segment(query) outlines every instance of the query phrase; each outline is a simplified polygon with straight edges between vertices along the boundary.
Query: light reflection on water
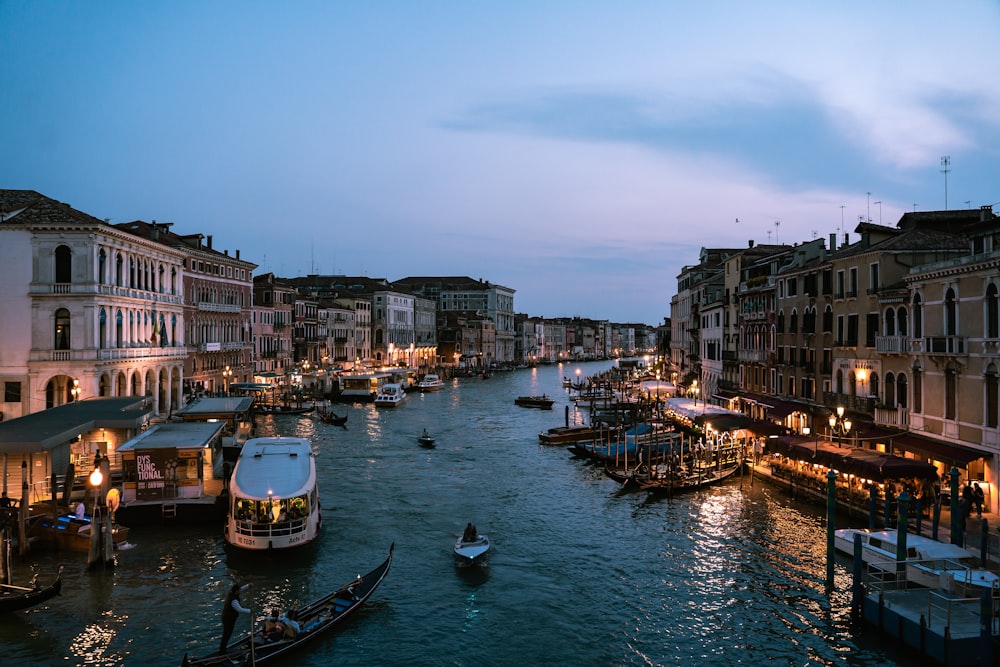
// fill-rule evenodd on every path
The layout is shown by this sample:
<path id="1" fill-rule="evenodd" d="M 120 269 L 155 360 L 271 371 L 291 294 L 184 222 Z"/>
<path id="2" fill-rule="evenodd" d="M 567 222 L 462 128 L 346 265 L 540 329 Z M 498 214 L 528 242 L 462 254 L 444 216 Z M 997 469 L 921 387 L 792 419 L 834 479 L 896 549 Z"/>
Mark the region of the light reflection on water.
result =
<path id="1" fill-rule="evenodd" d="M 357 618 L 296 656 L 292 664 L 399 665 L 764 665 L 907 665 L 855 635 L 849 625 L 849 573 L 838 564 L 836 589 L 830 598 L 825 593 L 825 531 L 821 509 L 795 506 L 778 491 L 748 479 L 673 499 L 623 493 L 596 468 L 570 458 L 564 449 L 538 446 L 537 432 L 562 423 L 566 401 L 560 378 L 573 375 L 575 367 L 554 367 L 455 381 L 440 392 L 410 395 L 400 407 L 337 406 L 350 413 L 346 430 L 309 417 L 265 417 L 258 435 L 279 433 L 310 438 L 316 449 L 324 517 L 320 540 L 291 556 L 231 553 L 222 546 L 221 527 L 133 527 L 130 539 L 137 548 L 119 554 L 116 570 L 87 573 L 83 556 L 43 555 L 29 565 L 15 562 L 15 578 L 25 581 L 36 570 L 44 582 L 60 561 L 66 564 L 65 594 L 44 607 L 14 615 L 0 626 L 0 660 L 6 665 L 178 665 L 183 653 L 202 654 L 217 647 L 221 598 L 232 581 L 255 582 L 248 601 L 256 615 L 304 603 L 378 564 L 392 541 L 397 544 L 392 572 Z M 469 520 L 490 536 L 494 546 L 488 570 L 454 567 L 450 546 Z M 540 392 L 559 399 L 553 412 L 514 407 L 515 396 Z M 415 438 L 426 427 L 437 439 L 437 449 L 420 449 Z"/>

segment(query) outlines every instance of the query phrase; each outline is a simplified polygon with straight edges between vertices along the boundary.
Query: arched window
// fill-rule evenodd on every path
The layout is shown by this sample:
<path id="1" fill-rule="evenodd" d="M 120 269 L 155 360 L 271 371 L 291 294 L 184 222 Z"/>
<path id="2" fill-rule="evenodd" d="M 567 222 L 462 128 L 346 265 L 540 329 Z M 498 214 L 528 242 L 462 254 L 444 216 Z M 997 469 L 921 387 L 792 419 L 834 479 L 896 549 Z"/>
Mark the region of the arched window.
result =
<path id="1" fill-rule="evenodd" d="M 798 315 L 797 310 L 793 309 L 790 316 L 790 320 L 789 333 L 798 333 Z"/>
<path id="2" fill-rule="evenodd" d="M 70 313 L 67 309 L 61 308 L 55 312 L 54 321 L 54 349 L 59 350 L 69 350 L 71 338 L 70 335 Z"/>
<path id="3" fill-rule="evenodd" d="M 104 349 L 106 344 L 107 336 L 107 314 L 105 309 L 101 308 L 99 315 L 99 323 L 98 346 L 99 349 Z"/>
<path id="4" fill-rule="evenodd" d="M 1000 307 L 998 307 L 998 290 L 996 285 L 992 283 L 987 287 L 985 302 L 985 309 L 986 329 L 985 334 L 987 338 L 994 339 L 1000 338 Z"/>
<path id="5" fill-rule="evenodd" d="M 177 345 L 176 338 L 177 318 L 175 313 L 171 318 L 171 328 L 170 337 L 171 345 L 175 346 Z"/>
<path id="6" fill-rule="evenodd" d="M 877 373 L 870 373 L 870 395 L 878 400 L 879 394 L 879 377 Z"/>
<path id="7" fill-rule="evenodd" d="M 123 312 L 119 309 L 116 313 L 115 347 L 120 348 L 123 346 Z"/>
<path id="8" fill-rule="evenodd" d="M 55 263 L 55 283 L 70 283 L 72 280 L 72 252 L 68 246 L 61 245 L 56 248 L 54 253 Z"/>
<path id="9" fill-rule="evenodd" d="M 957 303 L 954 289 L 948 288 L 945 295 L 944 312 L 944 319 L 945 329 L 944 334 L 947 336 L 957 336 Z"/>
<path id="10" fill-rule="evenodd" d="M 885 314 L 885 332 L 886 336 L 896 336 L 896 323 L 895 310 L 892 308 L 888 308 Z"/>
<path id="11" fill-rule="evenodd" d="M 116 257 L 115 278 L 115 285 L 120 287 L 123 286 L 123 267 L 124 261 L 121 253 L 117 253 Z"/>
<path id="12" fill-rule="evenodd" d="M 832 308 L 833 306 L 827 305 L 824 311 L 823 316 L 823 333 L 832 333 L 833 329 L 833 324 L 834 318 Z"/>
<path id="13" fill-rule="evenodd" d="M 895 375 L 891 372 L 886 374 L 884 405 L 890 408 L 897 407 L 895 387 Z"/>
<path id="14" fill-rule="evenodd" d="M 98 279 L 99 284 L 106 284 L 107 274 L 106 275 L 107 267 L 107 257 L 106 252 L 102 247 L 99 252 Z"/>
<path id="15" fill-rule="evenodd" d="M 907 321 L 907 311 L 905 307 L 901 306 L 897 311 L 898 335 L 903 336 L 907 335 L 908 322 Z"/>
<path id="16" fill-rule="evenodd" d="M 836 392 L 842 394 L 844 393 L 843 373 L 841 369 L 838 369 L 836 373 L 836 388 L 837 386 Z"/>
<path id="17" fill-rule="evenodd" d="M 958 374 L 956 369 L 950 367 L 945 370 L 945 394 L 944 419 L 955 420 L 957 416 L 957 400 Z"/>
<path id="18" fill-rule="evenodd" d="M 913 411 L 916 413 L 922 413 L 922 370 L 917 367 L 912 369 L 913 373 L 913 383 L 914 387 L 913 394 Z"/>
<path id="19" fill-rule="evenodd" d="M 776 332 L 779 334 L 783 334 L 785 331 L 785 318 L 783 310 L 778 313 L 776 325 Z"/>
<path id="20" fill-rule="evenodd" d="M 991 428 L 996 428 L 998 425 L 998 400 L 1000 400 L 1000 393 L 998 393 L 998 378 L 997 367 L 995 363 L 989 363 L 985 371 L 984 378 L 984 400 L 985 426 Z"/>
<path id="21" fill-rule="evenodd" d="M 898 407 L 905 408 L 907 407 L 908 403 L 907 378 L 905 374 L 901 373 L 896 377 L 896 403 Z"/>
<path id="22" fill-rule="evenodd" d="M 923 338 L 922 317 L 922 301 L 919 294 L 914 294 L 912 305 L 913 313 L 913 337 L 918 338 Z"/>

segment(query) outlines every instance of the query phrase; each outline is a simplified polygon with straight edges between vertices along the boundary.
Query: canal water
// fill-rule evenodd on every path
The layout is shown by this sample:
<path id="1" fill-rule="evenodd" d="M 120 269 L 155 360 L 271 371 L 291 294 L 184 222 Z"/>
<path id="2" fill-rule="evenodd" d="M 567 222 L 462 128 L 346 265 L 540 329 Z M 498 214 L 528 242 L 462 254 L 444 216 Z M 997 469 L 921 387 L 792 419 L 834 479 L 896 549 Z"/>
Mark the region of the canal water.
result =
<path id="1" fill-rule="evenodd" d="M 610 361 L 502 372 L 488 379 L 457 379 L 437 393 L 412 394 L 395 410 L 359 405 L 337 407 L 350 413 L 347 430 L 307 417 L 265 417 L 259 433 L 307 436 L 315 445 L 325 521 L 318 541 L 298 552 L 275 555 L 231 553 L 224 547 L 220 527 L 135 526 L 114 570 L 87 572 L 83 555 L 41 554 L 13 566 L 18 584 L 37 572 L 44 583 L 60 563 L 65 567 L 64 594 L 39 609 L 8 615 L 0 626 L 0 662 L 4 665 L 178 665 L 186 652 L 198 656 L 218 648 L 220 601 L 232 581 L 255 584 L 244 600 L 258 617 L 272 607 L 287 608 L 310 601 L 378 565 L 395 542 L 393 569 L 365 607 L 346 625 L 299 652 L 289 664 L 306 665 L 779 665 L 918 665 L 918 657 L 883 649 L 873 631 L 859 632 L 849 624 L 849 568 L 838 562 L 835 593 L 825 594 L 823 508 L 799 505 L 779 490 L 746 478 L 672 500 L 624 493 L 596 467 L 572 458 L 564 448 L 539 446 L 537 433 L 562 424 L 568 400 L 560 378 L 606 370 Z M 488 569 L 456 569 L 450 547 L 469 520 L 490 537 L 494 546 Z M 553 412 L 515 407 L 516 396 L 543 393 L 558 398 Z M 437 438 L 436 449 L 422 449 L 415 440 L 424 428 Z M 245 615 L 236 632 L 249 628 Z"/>

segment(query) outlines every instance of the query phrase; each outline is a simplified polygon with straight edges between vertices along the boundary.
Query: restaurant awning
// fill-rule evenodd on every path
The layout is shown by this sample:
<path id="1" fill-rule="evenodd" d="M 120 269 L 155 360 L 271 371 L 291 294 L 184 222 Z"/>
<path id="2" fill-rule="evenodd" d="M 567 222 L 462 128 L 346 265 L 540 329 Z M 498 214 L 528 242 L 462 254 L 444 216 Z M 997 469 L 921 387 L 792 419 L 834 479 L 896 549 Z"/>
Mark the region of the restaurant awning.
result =
<path id="1" fill-rule="evenodd" d="M 766 446 L 769 452 L 778 453 L 791 458 L 821 465 L 835 470 L 842 474 L 849 474 L 880 482 L 890 480 L 914 478 L 936 480 L 938 476 L 936 467 L 932 464 L 921 461 L 878 452 L 871 450 L 842 448 L 826 442 L 821 442 L 795 435 L 768 438 Z"/>
<path id="2" fill-rule="evenodd" d="M 977 459 L 990 457 L 991 453 L 963 446 L 936 440 L 918 435 L 911 432 L 905 432 L 892 438 L 891 442 L 894 449 L 925 455 L 929 458 L 962 467 L 966 467 L 968 463 Z"/>
<path id="3" fill-rule="evenodd" d="M 798 403 L 778 399 L 771 396 L 749 393 L 744 393 L 740 395 L 743 401 L 763 407 L 769 416 L 775 419 L 783 419 L 794 412 L 808 412 L 808 407 Z"/>

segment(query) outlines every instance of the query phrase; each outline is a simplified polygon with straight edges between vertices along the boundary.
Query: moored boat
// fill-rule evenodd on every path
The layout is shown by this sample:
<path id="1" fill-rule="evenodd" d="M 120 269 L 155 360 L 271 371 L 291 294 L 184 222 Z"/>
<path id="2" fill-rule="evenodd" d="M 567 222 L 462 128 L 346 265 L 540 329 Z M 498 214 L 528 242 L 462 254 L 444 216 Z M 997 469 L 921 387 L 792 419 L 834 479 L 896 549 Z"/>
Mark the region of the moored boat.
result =
<path id="1" fill-rule="evenodd" d="M 310 444 L 306 439 L 290 437 L 253 438 L 245 443 L 230 480 L 230 494 L 225 536 L 226 542 L 237 547 L 250 550 L 282 549 L 304 545 L 315 539 L 321 526 L 320 502 L 316 476 L 316 467 Z"/>
<path id="2" fill-rule="evenodd" d="M 367 574 L 295 611 L 295 617 L 300 629 L 297 633 L 271 641 L 264 627 L 228 645 L 226 653 L 213 653 L 201 658 L 190 658 L 185 654 L 181 663 L 182 667 L 215 667 L 233 665 L 266 664 L 277 661 L 303 645 L 325 634 L 348 618 L 371 597 L 390 569 L 394 548 L 393 544 L 385 561 Z"/>
<path id="3" fill-rule="evenodd" d="M 605 440 L 614 436 L 619 430 L 600 426 L 566 426 L 551 428 L 538 434 L 540 444 L 557 445 L 567 445 L 582 442 L 589 442 L 597 440 Z"/>
<path id="4" fill-rule="evenodd" d="M 265 404 L 261 404 L 257 406 L 257 411 L 263 414 L 280 415 L 300 415 L 312 413 L 315 408 L 311 406 L 294 408 L 289 406 Z"/>
<path id="5" fill-rule="evenodd" d="M 380 389 L 374 400 L 374 404 L 379 407 L 394 407 L 402 403 L 407 396 L 401 384 L 393 383 L 385 383 Z"/>
<path id="6" fill-rule="evenodd" d="M 36 606 L 60 594 L 62 583 L 62 568 L 60 567 L 55 580 L 48 586 L 42 587 L 37 584 L 37 574 L 32 580 L 30 586 L 24 587 L 7 584 L 0 584 L 0 613 L 14 612 Z"/>
<path id="7" fill-rule="evenodd" d="M 39 515 L 29 518 L 28 536 L 42 543 L 55 548 L 84 552 L 88 552 L 91 548 L 92 536 L 92 523 L 90 515 L 80 516 L 70 513 L 65 513 L 54 517 L 50 514 Z M 129 534 L 129 528 L 120 524 L 115 524 L 112 528 L 112 540 L 116 548 L 126 542 Z"/>
<path id="8" fill-rule="evenodd" d="M 705 466 L 697 466 L 692 469 L 678 470 L 666 469 L 657 474 L 655 466 L 649 478 L 636 480 L 640 489 L 653 493 L 662 493 L 675 494 L 699 489 L 717 484 L 736 474 L 742 468 L 742 461 L 734 460 L 719 465 Z"/>
<path id="9" fill-rule="evenodd" d="M 527 407 L 543 409 L 551 409 L 555 401 L 546 395 L 536 395 L 532 396 L 520 396 L 515 399 L 515 404 L 523 407 Z"/>
<path id="10" fill-rule="evenodd" d="M 905 565 L 908 581 L 929 588 L 944 588 L 953 592 L 969 593 L 1000 588 L 1000 576 L 995 572 L 982 568 L 978 557 L 969 550 L 954 544 L 942 542 L 926 537 L 907 533 L 905 537 L 906 543 Z M 899 533 L 895 530 L 870 531 L 862 529 L 835 529 L 835 548 L 839 551 L 853 557 L 855 535 L 861 535 L 863 561 L 873 567 L 885 571 L 896 570 Z"/>

